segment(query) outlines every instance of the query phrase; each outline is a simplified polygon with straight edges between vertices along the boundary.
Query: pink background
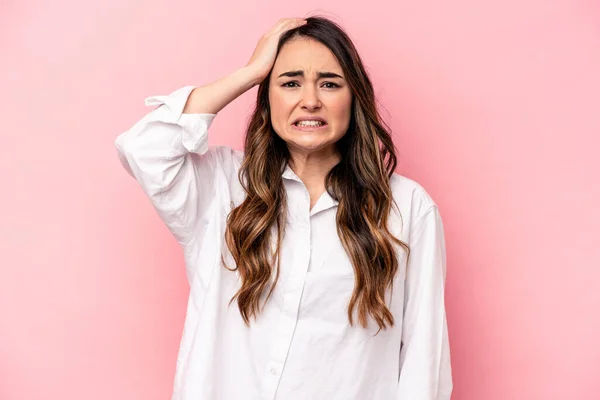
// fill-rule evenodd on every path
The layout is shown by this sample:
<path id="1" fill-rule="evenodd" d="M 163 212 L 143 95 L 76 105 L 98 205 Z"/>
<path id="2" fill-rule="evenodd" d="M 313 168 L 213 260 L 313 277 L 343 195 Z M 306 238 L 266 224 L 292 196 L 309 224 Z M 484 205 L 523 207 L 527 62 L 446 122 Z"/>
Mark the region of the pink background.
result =
<path id="1" fill-rule="evenodd" d="M 584 0 L 405 1 L 333 2 L 307 1 L 295 8 L 282 2 L 114 1 L 99 2 L 22 0 L 2 3 L 0 15 L 2 142 L 0 158 L 0 221 L 0 400 L 43 399 L 169 399 L 188 292 L 182 255 L 149 203 L 118 162 L 113 139 L 148 111 L 142 103 L 146 95 L 165 94 L 187 84 L 205 84 L 246 64 L 259 37 L 280 18 L 322 12 L 342 24 L 354 40 L 370 72 L 399 150 L 399 172 L 425 185 L 440 207 L 446 228 L 448 256 L 447 303 L 456 400 L 600 399 L 600 154 L 600 4 Z M 211 143 L 241 147 L 243 130 L 256 93 L 255 88 L 224 108 L 211 127 Z"/>

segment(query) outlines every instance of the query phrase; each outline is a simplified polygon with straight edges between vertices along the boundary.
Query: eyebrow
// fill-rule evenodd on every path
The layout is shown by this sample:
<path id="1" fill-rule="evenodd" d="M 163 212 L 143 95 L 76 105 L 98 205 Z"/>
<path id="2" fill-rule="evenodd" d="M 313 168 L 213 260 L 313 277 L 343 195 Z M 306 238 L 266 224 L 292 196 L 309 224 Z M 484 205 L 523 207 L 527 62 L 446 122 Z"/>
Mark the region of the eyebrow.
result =
<path id="1" fill-rule="evenodd" d="M 299 76 L 304 77 L 304 72 L 301 70 L 297 70 L 295 71 L 291 71 L 285 72 L 279 75 L 278 78 L 285 77 L 295 77 Z M 317 73 L 318 79 L 325 78 L 337 78 L 344 79 L 343 77 L 335 73 L 331 72 L 319 72 Z"/>

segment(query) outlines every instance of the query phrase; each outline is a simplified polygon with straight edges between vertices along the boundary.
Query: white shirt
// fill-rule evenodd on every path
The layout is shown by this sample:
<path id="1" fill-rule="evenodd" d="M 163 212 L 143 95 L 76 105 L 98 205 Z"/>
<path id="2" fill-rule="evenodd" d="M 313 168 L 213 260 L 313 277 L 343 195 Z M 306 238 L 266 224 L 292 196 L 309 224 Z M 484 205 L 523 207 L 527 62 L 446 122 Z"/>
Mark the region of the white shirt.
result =
<path id="1" fill-rule="evenodd" d="M 221 250 L 229 267 L 236 265 L 224 242 L 227 213 L 243 200 L 244 193 L 237 176 L 244 154 L 227 146 L 208 146 L 208 129 L 216 114 L 182 114 L 183 109 L 193 86 L 186 86 L 167 96 L 154 96 L 146 99 L 146 105 L 157 106 L 116 139 L 119 159 L 129 174 L 135 178 L 168 228 L 183 248 L 190 290 L 187 312 L 176 367 L 172 400 L 434 400 L 449 399 L 453 387 L 444 297 L 446 262 L 444 231 L 438 207 L 421 185 L 395 172 L 391 180 L 393 195 L 400 209 L 405 226 L 393 210 L 390 224 L 391 232 L 412 247 L 408 270 L 405 251 L 398 246 L 399 271 L 395 279 L 389 307 L 396 324 L 374 336 L 378 328 L 372 319 L 367 330 L 357 323 L 351 328 L 346 314 L 354 283 L 354 270 L 336 232 L 337 202 L 325 191 L 312 208 L 306 187 L 289 166 L 284 170 L 283 179 L 288 198 L 288 220 L 281 256 L 281 275 L 274 292 L 257 320 L 251 319 L 250 329 L 245 326 L 236 303 L 226 306 L 238 288 L 238 274 L 224 268 L 220 262 Z"/>

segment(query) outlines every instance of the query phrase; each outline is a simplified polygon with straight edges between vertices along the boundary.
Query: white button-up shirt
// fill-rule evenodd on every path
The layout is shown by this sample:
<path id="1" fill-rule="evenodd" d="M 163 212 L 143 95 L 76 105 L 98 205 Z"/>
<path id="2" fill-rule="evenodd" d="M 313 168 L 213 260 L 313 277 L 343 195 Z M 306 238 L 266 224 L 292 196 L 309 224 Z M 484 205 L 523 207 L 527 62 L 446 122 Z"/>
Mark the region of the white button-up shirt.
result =
<path id="1" fill-rule="evenodd" d="M 444 231 L 438 207 L 421 185 L 395 172 L 391 179 L 391 187 L 402 217 L 392 210 L 390 231 L 412 247 L 408 265 L 405 251 L 396 244 L 399 269 L 388 304 L 396 324 L 374 336 L 379 326 L 371 319 L 366 330 L 355 320 L 355 327 L 348 324 L 347 309 L 354 285 L 354 269 L 336 232 L 337 202 L 325 191 L 311 210 L 309 194 L 304 184 L 288 165 L 283 175 L 288 204 L 286 234 L 282 243 L 280 279 L 264 310 L 246 328 L 235 301 L 228 308 L 228 303 L 239 287 L 238 273 L 224 268 L 221 263 L 221 251 L 229 268 L 235 265 L 224 241 L 227 213 L 241 203 L 245 195 L 237 176 L 244 153 L 225 146 L 208 146 L 208 129 L 216 114 L 182 114 L 183 109 L 193 86 L 186 86 L 168 95 L 148 97 L 145 105 L 157 106 L 115 140 L 119 158 L 128 173 L 135 178 L 170 231 L 183 248 L 190 291 L 187 312 L 175 372 L 173 400 L 434 400 L 449 399 L 453 387 L 444 297 L 446 262 Z"/>

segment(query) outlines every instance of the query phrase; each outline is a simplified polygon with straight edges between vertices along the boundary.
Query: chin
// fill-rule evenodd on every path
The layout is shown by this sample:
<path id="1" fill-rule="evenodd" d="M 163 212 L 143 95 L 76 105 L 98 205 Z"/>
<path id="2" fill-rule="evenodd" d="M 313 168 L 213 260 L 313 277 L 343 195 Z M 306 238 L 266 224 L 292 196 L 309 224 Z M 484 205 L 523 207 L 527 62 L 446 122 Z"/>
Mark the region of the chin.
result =
<path id="1" fill-rule="evenodd" d="M 312 142 L 310 141 L 302 142 L 291 141 L 287 144 L 299 149 L 301 149 L 307 151 L 317 151 L 322 149 L 328 146 L 331 143 L 316 142 Z"/>

